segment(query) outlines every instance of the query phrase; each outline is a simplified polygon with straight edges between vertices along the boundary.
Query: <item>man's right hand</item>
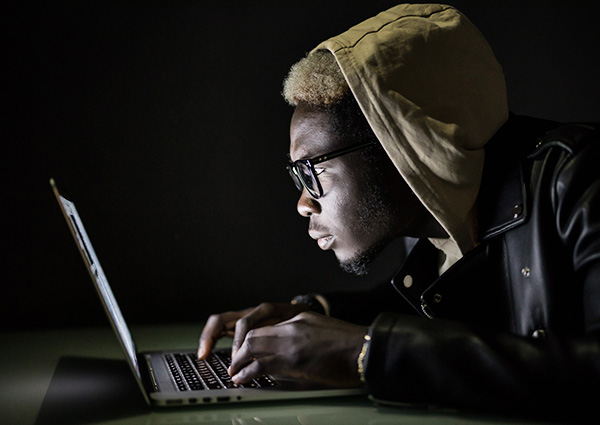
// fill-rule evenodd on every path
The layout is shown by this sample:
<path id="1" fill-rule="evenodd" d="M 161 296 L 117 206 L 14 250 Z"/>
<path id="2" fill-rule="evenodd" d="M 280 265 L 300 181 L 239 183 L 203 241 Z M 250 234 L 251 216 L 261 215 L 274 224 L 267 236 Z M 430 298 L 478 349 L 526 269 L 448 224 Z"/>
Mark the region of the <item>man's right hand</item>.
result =
<path id="1" fill-rule="evenodd" d="M 246 335 L 250 330 L 279 323 L 290 319 L 302 312 L 309 310 L 308 306 L 304 304 L 276 303 L 263 303 L 256 307 L 243 310 L 211 315 L 208 319 L 199 340 L 198 359 L 204 359 L 209 355 L 218 339 L 224 336 L 233 336 L 232 351 L 232 358 L 236 354 L 245 339 Z"/>

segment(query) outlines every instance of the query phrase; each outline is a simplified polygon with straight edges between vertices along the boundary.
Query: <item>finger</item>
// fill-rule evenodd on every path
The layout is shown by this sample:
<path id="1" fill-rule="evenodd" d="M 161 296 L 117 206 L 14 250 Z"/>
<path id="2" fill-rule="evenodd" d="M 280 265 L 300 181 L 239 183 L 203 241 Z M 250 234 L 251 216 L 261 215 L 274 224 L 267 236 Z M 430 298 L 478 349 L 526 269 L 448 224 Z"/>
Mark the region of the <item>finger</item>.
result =
<path id="1" fill-rule="evenodd" d="M 274 316 L 276 312 L 276 307 L 270 303 L 263 303 L 253 309 L 246 315 L 239 319 L 236 323 L 232 346 L 232 357 L 235 357 L 238 351 L 244 342 L 249 331 L 271 323 L 274 321 Z"/>
<path id="2" fill-rule="evenodd" d="M 255 378 L 257 378 L 271 372 L 269 372 L 275 369 L 270 365 L 274 365 L 276 363 L 275 356 L 266 356 L 254 360 L 247 365 L 231 377 L 232 381 L 237 385 L 243 384 L 248 382 Z"/>
<path id="3" fill-rule="evenodd" d="M 221 336 L 231 333 L 235 325 L 236 320 L 243 315 L 244 312 L 228 312 L 223 314 L 213 315 L 210 316 L 202 332 L 199 340 L 198 357 L 199 359 L 203 359 L 207 357 L 213 349 L 216 342 Z"/>
<path id="4" fill-rule="evenodd" d="M 269 327 L 265 327 L 249 331 L 245 340 L 235 355 L 232 355 L 232 360 L 227 372 L 232 376 L 238 373 L 242 369 L 258 358 L 264 356 L 271 355 L 272 348 L 268 342 L 273 339 L 269 337 L 269 331 L 273 328 Z"/>

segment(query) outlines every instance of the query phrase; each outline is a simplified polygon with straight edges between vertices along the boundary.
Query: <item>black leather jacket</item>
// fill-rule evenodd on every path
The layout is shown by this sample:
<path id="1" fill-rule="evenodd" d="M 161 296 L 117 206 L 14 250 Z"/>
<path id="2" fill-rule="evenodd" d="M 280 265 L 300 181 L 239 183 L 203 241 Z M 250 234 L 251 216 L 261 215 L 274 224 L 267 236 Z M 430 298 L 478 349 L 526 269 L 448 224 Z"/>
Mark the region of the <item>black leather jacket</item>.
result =
<path id="1" fill-rule="evenodd" d="M 365 360 L 365 375 L 368 391 L 375 400 L 386 402 L 419 403 L 461 408 L 518 410 L 536 415 L 590 411 L 600 399 L 600 138 L 592 125 L 557 126 L 549 122 L 512 116 L 486 147 L 486 160 L 478 204 L 479 245 L 438 278 L 437 273 L 437 252 L 427 240 L 419 241 L 394 279 L 393 285 L 407 303 L 394 295 L 389 284 L 359 298 L 349 294 L 329 296 L 333 314 L 352 320 L 359 308 L 367 320 L 383 310 L 370 325 L 371 342 Z M 412 283 L 408 289 L 404 284 L 407 275 Z"/>

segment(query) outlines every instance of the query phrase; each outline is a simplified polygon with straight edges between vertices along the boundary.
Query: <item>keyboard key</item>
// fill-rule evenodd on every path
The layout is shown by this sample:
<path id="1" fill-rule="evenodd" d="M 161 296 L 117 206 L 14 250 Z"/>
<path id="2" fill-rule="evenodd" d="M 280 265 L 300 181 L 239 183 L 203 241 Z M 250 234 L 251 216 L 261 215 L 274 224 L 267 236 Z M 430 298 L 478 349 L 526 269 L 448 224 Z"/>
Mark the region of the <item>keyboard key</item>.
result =
<path id="1" fill-rule="evenodd" d="M 176 387 L 179 391 L 211 389 L 218 389 L 275 387 L 279 384 L 269 376 L 262 376 L 248 383 L 239 386 L 233 383 L 227 371 L 231 363 L 230 351 L 222 351 L 214 351 L 206 360 L 198 360 L 195 353 L 179 353 L 172 355 L 165 355 L 165 360 L 171 374 Z"/>

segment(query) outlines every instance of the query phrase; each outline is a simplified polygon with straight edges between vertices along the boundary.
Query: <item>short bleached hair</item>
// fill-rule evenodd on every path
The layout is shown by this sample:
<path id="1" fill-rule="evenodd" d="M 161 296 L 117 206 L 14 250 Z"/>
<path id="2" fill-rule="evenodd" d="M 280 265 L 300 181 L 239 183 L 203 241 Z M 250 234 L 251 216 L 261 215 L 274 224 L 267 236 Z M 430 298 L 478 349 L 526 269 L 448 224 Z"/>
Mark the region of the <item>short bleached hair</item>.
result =
<path id="1" fill-rule="evenodd" d="M 313 107 L 326 109 L 340 103 L 349 94 L 350 90 L 333 54 L 326 50 L 318 50 L 312 52 L 292 66 L 283 84 L 283 96 L 290 105 L 295 107 L 300 103 L 305 103 Z"/>
<path id="2" fill-rule="evenodd" d="M 312 52 L 292 66 L 284 82 L 282 94 L 289 105 L 296 107 L 302 103 L 327 113 L 332 127 L 339 139 L 348 145 L 352 143 L 371 141 L 377 142 L 372 146 L 358 152 L 368 163 L 372 163 L 376 160 L 380 162 L 383 150 L 367 121 L 351 91 L 333 54 L 326 50 L 318 50 Z"/>

